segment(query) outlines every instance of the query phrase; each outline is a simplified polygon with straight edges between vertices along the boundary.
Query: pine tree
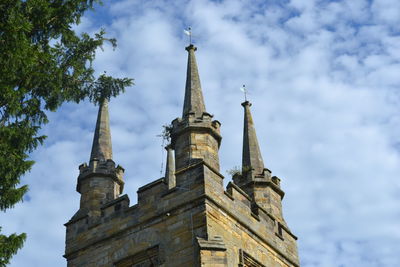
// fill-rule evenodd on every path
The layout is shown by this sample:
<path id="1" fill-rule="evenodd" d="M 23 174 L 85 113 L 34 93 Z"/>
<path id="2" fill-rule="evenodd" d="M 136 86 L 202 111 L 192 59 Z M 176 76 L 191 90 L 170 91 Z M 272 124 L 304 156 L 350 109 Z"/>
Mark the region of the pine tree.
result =
<path id="1" fill-rule="evenodd" d="M 0 211 L 6 211 L 22 200 L 24 195 L 29 190 L 27 185 L 20 185 L 20 178 L 30 170 L 34 162 L 29 159 L 29 154 L 44 142 L 45 136 L 38 134 L 41 127 L 48 122 L 46 111 L 55 111 L 62 103 L 72 101 L 77 103 L 86 98 L 97 103 L 103 98 L 109 98 L 117 95 L 134 82 L 128 78 L 114 78 L 105 74 L 95 78 L 92 62 L 95 58 L 95 50 L 107 42 L 116 48 L 116 40 L 107 38 L 103 29 L 92 37 L 85 33 L 78 35 L 72 27 L 80 23 L 80 19 L 85 12 L 92 9 L 100 1 L 92 0 L 1 0 L 0 5 L 0 185 Z M 11 258 L 23 245 L 27 235 L 23 234 L 0 235 L 0 267 L 8 264 Z"/>

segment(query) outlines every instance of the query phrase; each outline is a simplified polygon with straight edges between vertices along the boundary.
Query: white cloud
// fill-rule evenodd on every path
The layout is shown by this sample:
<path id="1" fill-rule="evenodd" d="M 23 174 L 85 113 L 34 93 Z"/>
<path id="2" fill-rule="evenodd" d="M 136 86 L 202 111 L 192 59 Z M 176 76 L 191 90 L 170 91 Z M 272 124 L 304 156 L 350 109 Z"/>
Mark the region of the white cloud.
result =
<path id="1" fill-rule="evenodd" d="M 399 1 L 393 0 L 381 0 L 377 1 L 373 1 L 371 8 L 372 11 L 375 19 L 380 23 L 386 23 L 394 27 L 395 27 L 399 24 L 400 20 L 400 5 Z"/>
<path id="2" fill-rule="evenodd" d="M 187 41 L 181 30 L 189 25 L 193 27 L 194 39 L 198 47 L 197 58 L 207 108 L 222 124 L 223 141 L 220 152 L 222 172 L 241 163 L 242 114 L 240 85 L 245 84 L 249 88 L 253 114 L 265 163 L 281 179 L 285 192 L 284 213 L 291 230 L 299 236 L 299 249 L 302 266 L 395 266 L 400 264 L 399 200 L 400 183 L 398 177 L 400 172 L 399 141 L 400 124 L 398 87 L 399 83 L 400 39 L 393 31 L 399 20 L 397 1 L 309 1 L 291 1 L 286 4 L 266 4 L 262 1 L 251 4 L 244 1 L 216 1 L 119 1 L 103 8 L 109 12 L 107 30 L 120 44 L 115 52 L 108 48 L 99 54 L 96 63 L 99 72 L 105 70 L 113 75 L 134 77 L 136 85 L 110 103 L 115 161 L 126 168 L 126 192 L 135 204 L 137 188 L 160 177 L 161 141 L 156 137 L 162 125 L 181 115 L 186 68 L 186 54 L 184 47 Z M 28 232 L 29 241 L 13 260 L 11 266 L 60 266 L 66 263 L 61 257 L 64 247 L 64 229 L 63 225 L 78 208 L 79 194 L 75 192 L 77 166 L 88 159 L 97 110 L 86 102 L 78 105 L 70 104 L 51 116 L 51 123 L 43 130 L 49 137 L 45 146 L 33 153 L 37 163 L 23 182 L 30 184 L 30 199 L 0 217 L 5 231 Z M 94 14 L 84 20 L 84 30 L 95 31 L 94 25 L 103 25 L 102 19 Z"/>

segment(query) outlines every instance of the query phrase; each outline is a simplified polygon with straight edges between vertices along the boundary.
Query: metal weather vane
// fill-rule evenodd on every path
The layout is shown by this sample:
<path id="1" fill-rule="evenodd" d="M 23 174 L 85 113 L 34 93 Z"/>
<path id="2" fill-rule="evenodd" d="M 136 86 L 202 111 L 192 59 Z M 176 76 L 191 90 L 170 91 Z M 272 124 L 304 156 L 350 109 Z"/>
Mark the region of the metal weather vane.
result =
<path id="1" fill-rule="evenodd" d="M 188 29 L 185 29 L 184 32 L 189 38 L 189 45 L 193 44 L 192 43 L 192 30 L 190 26 L 189 25 Z"/>
<path id="2" fill-rule="evenodd" d="M 244 94 L 245 101 L 247 101 L 247 98 L 248 90 L 245 86 L 244 84 L 240 89 Z"/>

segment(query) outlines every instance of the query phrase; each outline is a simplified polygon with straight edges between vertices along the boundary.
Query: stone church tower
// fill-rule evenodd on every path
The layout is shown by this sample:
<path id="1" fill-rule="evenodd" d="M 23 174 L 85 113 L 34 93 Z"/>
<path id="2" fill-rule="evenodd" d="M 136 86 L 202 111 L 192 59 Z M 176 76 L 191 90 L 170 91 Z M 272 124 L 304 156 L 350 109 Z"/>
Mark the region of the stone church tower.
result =
<path id="1" fill-rule="evenodd" d="M 235 174 L 225 189 L 220 171 L 218 151 L 221 143 L 220 124 L 205 108 L 195 55 L 196 47 L 190 44 L 186 49 L 188 54 L 187 76 L 182 117 L 172 121 L 172 126 L 170 130 L 171 144 L 167 146 L 167 165 L 165 176 L 138 189 L 138 203 L 131 206 L 127 195 L 122 195 L 124 183 L 123 179 L 124 169 L 112 161 L 112 150 L 107 100 L 100 104 L 89 164 L 82 164 L 79 168 L 80 172 L 77 183 L 77 190 L 81 195 L 80 208 L 66 225 L 66 245 L 65 256 L 69 267 L 84 266 L 148 267 L 153 266 L 194 266 L 223 267 L 243 266 L 262 267 L 299 266 L 296 237 L 289 229 L 283 217 L 281 203 L 284 193 L 280 186 L 280 179 L 272 175 L 263 162 L 250 109 L 251 104 L 247 101 L 241 104 L 244 108 L 244 125 L 242 167 L 241 173 Z"/>

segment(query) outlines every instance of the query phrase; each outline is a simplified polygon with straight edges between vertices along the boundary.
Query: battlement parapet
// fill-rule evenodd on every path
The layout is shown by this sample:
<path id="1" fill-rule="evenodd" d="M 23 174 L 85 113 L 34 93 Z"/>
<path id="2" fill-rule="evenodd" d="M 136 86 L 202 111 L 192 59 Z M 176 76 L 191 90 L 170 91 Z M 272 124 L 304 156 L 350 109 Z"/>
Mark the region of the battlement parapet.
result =
<path id="1" fill-rule="evenodd" d="M 68 230 L 67 235 L 68 240 L 79 239 L 79 244 L 72 242 L 67 243 L 77 245 L 67 246 L 66 257 L 70 257 L 86 248 L 129 232 L 134 232 L 154 224 L 158 224 L 171 217 L 177 216 L 192 206 L 205 205 L 207 211 L 207 202 L 215 205 L 220 210 L 226 213 L 250 233 L 256 234 L 263 240 L 270 240 L 270 246 L 280 254 L 284 255 L 286 250 L 291 247 L 297 238 L 292 234 L 285 224 L 266 210 L 256 204 L 247 193 L 234 183 L 229 182 L 225 191 L 222 181 L 224 177 L 204 161 L 200 161 L 176 172 L 177 186 L 169 190 L 163 177 L 138 188 L 138 203 L 133 206 L 129 207 L 129 199 L 127 194 L 101 206 L 101 216 L 93 221 L 85 215 L 66 224 Z M 205 243 L 198 238 L 199 245 Z"/>
<path id="2" fill-rule="evenodd" d="M 177 118 L 172 121 L 171 137 L 174 139 L 174 137 L 178 136 L 189 130 L 195 130 L 201 132 L 208 132 L 214 136 L 218 141 L 219 145 L 222 138 L 220 133 L 220 129 L 221 123 L 217 120 L 211 120 L 213 116 L 205 112 L 202 117 L 198 118 L 189 115 L 188 117 L 183 119 L 181 118 Z"/>
<path id="3" fill-rule="evenodd" d="M 95 159 L 90 162 L 90 164 L 84 163 L 79 166 L 79 173 L 77 186 L 77 190 L 80 194 L 80 188 L 82 181 L 88 178 L 95 176 L 109 177 L 116 181 L 121 187 L 120 191 L 123 191 L 124 182 L 123 180 L 124 168 L 119 165 L 116 166 L 115 162 L 110 159 L 106 160 L 107 161 Z"/>

